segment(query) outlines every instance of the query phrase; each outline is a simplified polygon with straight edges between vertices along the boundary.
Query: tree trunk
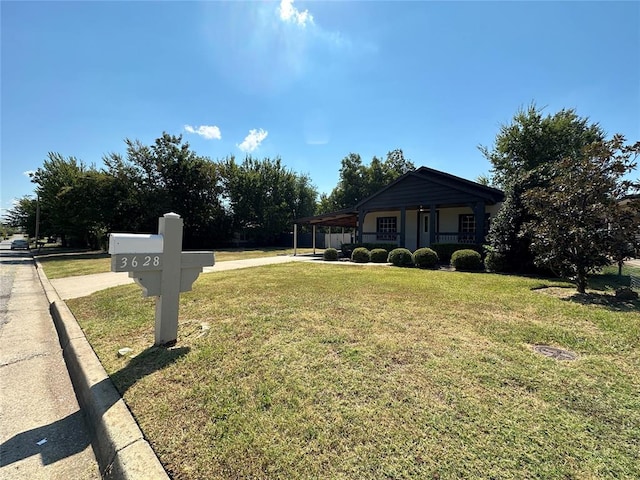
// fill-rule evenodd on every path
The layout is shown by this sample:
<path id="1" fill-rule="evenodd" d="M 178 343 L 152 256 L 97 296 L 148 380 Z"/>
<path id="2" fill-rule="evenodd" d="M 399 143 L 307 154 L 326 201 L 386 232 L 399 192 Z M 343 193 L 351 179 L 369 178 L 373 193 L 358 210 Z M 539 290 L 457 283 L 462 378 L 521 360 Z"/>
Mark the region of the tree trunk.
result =
<path id="1" fill-rule="evenodd" d="M 585 293 L 587 285 L 587 277 L 585 273 L 586 272 L 579 271 L 577 274 L 576 278 L 576 282 L 577 290 L 579 293 Z"/>
<path id="2" fill-rule="evenodd" d="M 618 276 L 620 276 L 622 275 L 623 261 L 619 261 L 618 264 Z"/>

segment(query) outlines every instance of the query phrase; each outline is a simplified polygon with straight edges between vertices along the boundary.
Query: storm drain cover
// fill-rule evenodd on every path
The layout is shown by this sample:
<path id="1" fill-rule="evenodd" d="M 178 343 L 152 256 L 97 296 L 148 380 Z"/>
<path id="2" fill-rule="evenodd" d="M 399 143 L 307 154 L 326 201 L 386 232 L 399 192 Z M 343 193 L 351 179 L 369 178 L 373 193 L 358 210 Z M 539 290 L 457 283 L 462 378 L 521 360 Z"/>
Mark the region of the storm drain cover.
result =
<path id="1" fill-rule="evenodd" d="M 560 348 L 544 345 L 537 345 L 533 347 L 534 351 L 557 360 L 575 360 L 578 356 L 574 353 Z"/>

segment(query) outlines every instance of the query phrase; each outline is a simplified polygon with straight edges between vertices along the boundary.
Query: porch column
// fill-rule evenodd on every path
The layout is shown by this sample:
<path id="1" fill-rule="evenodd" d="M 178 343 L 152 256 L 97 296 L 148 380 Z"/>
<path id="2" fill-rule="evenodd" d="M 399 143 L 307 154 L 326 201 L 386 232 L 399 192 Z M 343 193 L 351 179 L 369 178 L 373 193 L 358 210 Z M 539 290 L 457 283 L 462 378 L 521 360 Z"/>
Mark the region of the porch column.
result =
<path id="1" fill-rule="evenodd" d="M 437 218 L 436 205 L 431 203 L 429 213 L 429 245 L 436 243 L 436 224 Z"/>
<path id="2" fill-rule="evenodd" d="M 484 234 L 485 212 L 485 203 L 482 201 L 475 203 L 473 209 L 475 217 L 475 243 L 478 245 L 482 245 L 484 242 Z"/>
<path id="3" fill-rule="evenodd" d="M 355 243 L 360 243 L 360 245 L 363 241 L 363 228 L 365 213 L 364 211 L 358 211 L 358 216 L 357 237 L 357 242 Z"/>
<path id="4" fill-rule="evenodd" d="M 316 251 L 316 226 L 315 223 L 312 227 L 312 239 L 313 255 L 315 255 Z"/>
<path id="5" fill-rule="evenodd" d="M 399 246 L 403 248 L 405 247 L 406 241 L 406 209 L 407 208 L 403 207 L 400 210 L 400 229 L 401 227 L 400 235 L 400 239 Z"/>
<path id="6" fill-rule="evenodd" d="M 296 256 L 297 254 L 297 224 L 294 223 L 293 240 L 293 249 L 294 251 L 293 255 Z"/>

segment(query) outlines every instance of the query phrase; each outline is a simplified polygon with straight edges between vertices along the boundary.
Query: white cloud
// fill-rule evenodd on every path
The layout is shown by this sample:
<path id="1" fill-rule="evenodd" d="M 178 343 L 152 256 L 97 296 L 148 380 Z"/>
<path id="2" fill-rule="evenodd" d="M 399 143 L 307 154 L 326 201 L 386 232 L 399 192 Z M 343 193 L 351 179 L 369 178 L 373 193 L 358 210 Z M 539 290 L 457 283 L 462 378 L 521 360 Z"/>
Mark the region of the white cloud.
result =
<path id="1" fill-rule="evenodd" d="M 248 134 L 245 138 L 243 142 L 237 145 L 242 151 L 247 152 L 252 152 L 258 148 L 263 140 L 268 136 L 268 132 L 262 129 L 251 129 Z"/>
<path id="2" fill-rule="evenodd" d="M 34 170 L 28 170 L 24 172 L 23 171 L 23 175 L 28 176 L 26 177 L 30 178 L 37 172 Z"/>
<path id="3" fill-rule="evenodd" d="M 194 134 L 198 134 L 206 139 L 216 139 L 221 140 L 221 132 L 218 126 L 209 126 L 203 125 L 195 128 L 189 125 L 185 125 L 184 128 L 186 132 Z"/>
<path id="4" fill-rule="evenodd" d="M 313 16 L 306 10 L 302 11 L 302 12 L 298 10 L 293 6 L 294 0 L 281 0 L 278 11 L 279 11 L 280 19 L 286 22 L 296 23 L 297 24 L 304 27 L 307 23 L 312 24 L 314 23 Z"/>

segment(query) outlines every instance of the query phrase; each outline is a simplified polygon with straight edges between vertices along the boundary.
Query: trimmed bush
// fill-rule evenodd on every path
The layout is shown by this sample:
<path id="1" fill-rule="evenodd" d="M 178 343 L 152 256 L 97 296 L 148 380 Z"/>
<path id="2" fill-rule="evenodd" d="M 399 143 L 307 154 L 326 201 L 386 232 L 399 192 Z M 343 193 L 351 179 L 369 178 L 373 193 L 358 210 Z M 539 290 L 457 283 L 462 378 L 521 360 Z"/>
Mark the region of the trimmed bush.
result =
<path id="1" fill-rule="evenodd" d="M 376 263 L 386 263 L 387 261 L 388 256 L 388 252 L 386 249 L 380 248 L 376 248 L 372 250 L 371 251 L 371 262 Z"/>
<path id="2" fill-rule="evenodd" d="M 469 249 L 465 249 L 461 250 L 458 250 L 453 253 L 451 259 L 451 264 L 456 270 L 465 271 L 481 270 L 483 265 L 481 255 L 477 251 Z"/>
<path id="3" fill-rule="evenodd" d="M 326 248 L 323 254 L 323 259 L 326 261 L 337 261 L 338 259 L 338 253 L 337 249 L 333 248 Z"/>
<path id="4" fill-rule="evenodd" d="M 433 250 L 429 248 L 420 248 L 413 253 L 413 261 L 415 265 L 419 268 L 435 268 L 438 264 L 438 254 Z"/>
<path id="5" fill-rule="evenodd" d="M 637 300 L 639 296 L 637 292 L 633 291 L 631 288 L 627 287 L 622 287 L 615 290 L 615 297 L 620 300 Z"/>
<path id="6" fill-rule="evenodd" d="M 391 263 L 395 266 L 402 267 L 408 267 L 413 266 L 413 258 L 412 254 L 408 249 L 404 248 L 397 248 L 389 252 L 387 261 Z"/>
<path id="7" fill-rule="evenodd" d="M 435 251 L 438 255 L 439 261 L 444 264 L 450 263 L 452 254 L 456 251 L 461 249 L 461 248 L 474 250 L 482 254 L 482 246 L 474 244 L 464 245 L 456 243 L 435 243 L 428 247 Z"/>
<path id="8" fill-rule="evenodd" d="M 341 250 L 344 258 L 351 258 L 352 253 L 355 248 L 363 247 L 371 251 L 372 250 L 377 248 L 381 248 L 385 249 L 389 251 L 397 247 L 397 244 L 377 243 L 343 243 L 341 246 Z"/>
<path id="9" fill-rule="evenodd" d="M 488 251 L 484 260 L 486 270 L 492 272 L 506 272 L 507 268 L 506 258 L 505 258 L 504 254 L 494 251 Z"/>
<path id="10" fill-rule="evenodd" d="M 371 254 L 369 250 L 363 247 L 354 248 L 351 258 L 352 261 L 356 263 L 366 263 L 370 262 L 371 258 Z"/>

